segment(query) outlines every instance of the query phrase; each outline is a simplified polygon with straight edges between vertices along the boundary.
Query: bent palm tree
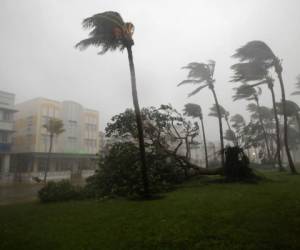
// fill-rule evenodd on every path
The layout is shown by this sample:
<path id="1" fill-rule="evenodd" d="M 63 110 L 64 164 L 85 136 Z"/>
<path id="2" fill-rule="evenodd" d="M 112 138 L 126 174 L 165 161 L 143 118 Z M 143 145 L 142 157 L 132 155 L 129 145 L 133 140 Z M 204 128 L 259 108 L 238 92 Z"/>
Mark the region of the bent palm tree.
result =
<path id="1" fill-rule="evenodd" d="M 249 86 L 256 87 L 265 84 L 267 85 L 271 93 L 274 116 L 276 127 L 276 134 L 277 150 L 276 154 L 279 167 L 279 170 L 283 170 L 282 162 L 281 157 L 281 149 L 280 130 L 279 121 L 276 106 L 276 102 L 274 90 L 274 81 L 269 75 L 268 77 L 268 72 L 267 68 L 264 64 L 257 61 L 245 63 L 238 63 L 231 66 L 231 68 L 234 72 L 234 76 L 232 78 L 231 82 L 236 82 L 240 81 L 246 83 L 255 81 L 255 83 Z"/>
<path id="2" fill-rule="evenodd" d="M 186 115 L 195 118 L 199 118 L 201 123 L 203 139 L 205 154 L 205 158 L 206 168 L 208 168 L 208 155 L 207 150 L 206 137 L 203 120 L 203 115 L 202 110 L 200 105 L 192 103 L 187 103 L 189 104 L 185 104 L 184 113 Z"/>
<path id="3" fill-rule="evenodd" d="M 267 69 L 274 68 L 280 83 L 282 101 L 283 105 L 282 106 L 283 110 L 284 124 L 284 142 L 287 156 L 290 169 L 292 173 L 297 173 L 289 148 L 288 139 L 288 125 L 287 123 L 285 90 L 282 75 L 283 68 L 282 67 L 281 61 L 273 52 L 267 44 L 261 41 L 251 41 L 247 43 L 247 44 L 236 50 L 236 53 L 232 56 L 238 59 L 242 62 L 257 62 L 262 65 Z"/>
<path id="4" fill-rule="evenodd" d="M 132 47 L 134 43 L 132 36 L 133 35 L 134 27 L 132 23 L 125 23 L 119 13 L 110 11 L 93 15 L 83 20 L 83 28 L 92 30 L 89 34 L 89 38 L 83 40 L 76 44 L 76 47 L 82 50 L 90 46 L 102 47 L 102 49 L 98 54 L 103 54 L 110 50 L 113 51 L 118 49 L 122 51 L 122 50 L 126 49 L 128 53 L 129 66 L 130 70 L 131 80 L 132 96 L 136 119 L 141 160 L 141 168 L 144 192 L 144 197 L 149 196 L 148 171 L 147 172 L 145 149 L 143 130 L 143 127 L 138 99 L 136 83 L 135 70 L 132 52 Z"/>
<path id="5" fill-rule="evenodd" d="M 42 126 L 47 130 L 47 131 L 49 134 L 50 142 L 48 154 L 45 168 L 44 173 L 44 182 L 46 182 L 48 170 L 49 170 L 50 156 L 51 152 L 52 154 L 53 140 L 54 136 L 58 136 L 59 135 L 65 131 L 63 127 L 65 127 L 64 126 L 63 122 L 59 119 L 54 118 L 50 118 L 47 123 Z"/>
<path id="6" fill-rule="evenodd" d="M 189 78 L 179 83 L 177 86 L 180 86 L 184 84 L 199 84 L 200 86 L 198 87 L 192 92 L 187 96 L 190 97 L 196 94 L 200 91 L 206 87 L 208 87 L 212 92 L 214 99 L 215 103 L 218 108 L 217 108 L 219 124 L 220 141 L 221 147 L 221 159 L 222 167 L 225 167 L 224 148 L 223 133 L 222 122 L 222 118 L 216 93 L 214 87 L 215 79 L 212 77 L 214 76 L 215 62 L 211 60 L 207 63 L 208 64 L 193 62 L 188 64 L 187 66 L 183 67 L 183 69 L 189 69 L 188 77 Z"/>
<path id="7" fill-rule="evenodd" d="M 245 83 L 236 88 L 234 88 L 235 92 L 235 93 L 232 98 L 233 98 L 233 101 L 244 99 L 249 101 L 254 100 L 256 103 L 258 116 L 261 128 L 263 132 L 265 143 L 265 144 L 267 151 L 269 161 L 271 159 L 271 155 L 269 145 L 266 131 L 264 126 L 262 117 L 261 113 L 261 109 L 259 99 L 259 95 L 261 94 L 261 90 L 259 87 L 257 91 L 254 87 Z"/>

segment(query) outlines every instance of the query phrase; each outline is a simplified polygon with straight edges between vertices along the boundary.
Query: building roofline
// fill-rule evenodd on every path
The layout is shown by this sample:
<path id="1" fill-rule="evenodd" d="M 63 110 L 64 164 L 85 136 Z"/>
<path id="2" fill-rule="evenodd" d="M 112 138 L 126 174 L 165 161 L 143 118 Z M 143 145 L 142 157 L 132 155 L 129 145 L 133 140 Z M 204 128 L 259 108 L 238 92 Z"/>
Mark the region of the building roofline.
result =
<path id="1" fill-rule="evenodd" d="M 12 96 L 15 97 L 15 94 L 10 92 L 0 90 L 0 93 L 7 94 Z"/>

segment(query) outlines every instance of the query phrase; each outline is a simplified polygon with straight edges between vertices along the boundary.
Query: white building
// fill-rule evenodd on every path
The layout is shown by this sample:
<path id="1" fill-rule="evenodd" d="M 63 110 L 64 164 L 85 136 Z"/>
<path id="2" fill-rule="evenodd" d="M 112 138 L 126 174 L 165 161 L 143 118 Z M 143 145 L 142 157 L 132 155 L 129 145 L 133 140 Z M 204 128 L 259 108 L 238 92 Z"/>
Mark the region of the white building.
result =
<path id="1" fill-rule="evenodd" d="M 0 179 L 4 176 L 9 173 L 10 159 L 11 147 L 13 128 L 13 115 L 16 111 L 14 104 L 15 102 L 15 95 L 13 94 L 2 91 L 0 91 Z"/>

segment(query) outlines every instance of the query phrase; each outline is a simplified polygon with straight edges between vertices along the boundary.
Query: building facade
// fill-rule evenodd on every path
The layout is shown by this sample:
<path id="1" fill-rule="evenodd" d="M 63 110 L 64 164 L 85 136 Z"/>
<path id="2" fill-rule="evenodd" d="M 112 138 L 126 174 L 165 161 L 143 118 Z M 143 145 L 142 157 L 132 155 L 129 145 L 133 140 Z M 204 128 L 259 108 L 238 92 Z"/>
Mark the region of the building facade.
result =
<path id="1" fill-rule="evenodd" d="M 13 94 L 2 91 L 0 91 L 0 176 L 1 178 L 8 173 L 9 173 L 10 159 L 12 136 L 12 135 L 14 131 L 13 126 L 13 116 L 16 111 L 17 111 L 14 105 L 15 103 L 15 95 Z"/>
<path id="2" fill-rule="evenodd" d="M 15 174 L 24 177 L 24 173 L 29 174 L 28 178 L 33 177 L 41 177 L 45 169 L 50 143 L 50 137 L 44 126 L 50 118 L 56 118 L 62 120 L 65 131 L 58 136 L 54 137 L 52 152 L 50 160 L 49 179 L 54 178 L 70 177 L 70 175 L 87 170 L 93 170 L 95 167 L 96 155 L 99 150 L 99 140 L 98 136 L 99 124 L 99 112 L 85 108 L 80 104 L 73 101 L 66 101 L 60 102 L 43 98 L 37 98 L 16 105 L 18 112 L 15 116 L 15 132 L 13 138 L 13 151 L 11 168 Z"/>

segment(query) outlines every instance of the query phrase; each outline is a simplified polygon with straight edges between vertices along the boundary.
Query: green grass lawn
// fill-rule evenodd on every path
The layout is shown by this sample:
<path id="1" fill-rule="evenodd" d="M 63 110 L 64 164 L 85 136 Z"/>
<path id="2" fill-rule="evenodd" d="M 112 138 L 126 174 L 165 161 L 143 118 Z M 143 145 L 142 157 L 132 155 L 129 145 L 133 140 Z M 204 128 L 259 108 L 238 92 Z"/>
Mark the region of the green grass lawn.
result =
<path id="1" fill-rule="evenodd" d="M 286 173 L 269 172 L 265 174 L 268 179 L 259 184 L 222 184 L 208 181 L 216 178 L 202 178 L 184 185 L 173 192 L 167 193 L 163 199 L 146 201 L 110 200 L 102 201 L 83 201 L 48 204 L 31 203 L 0 206 L 0 249 L 87 249 L 202 249 L 228 249 L 279 250 L 300 249 L 300 176 L 293 176 Z"/>

